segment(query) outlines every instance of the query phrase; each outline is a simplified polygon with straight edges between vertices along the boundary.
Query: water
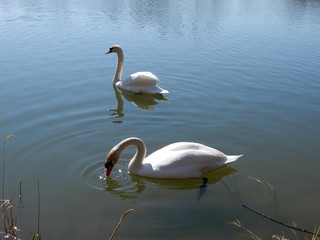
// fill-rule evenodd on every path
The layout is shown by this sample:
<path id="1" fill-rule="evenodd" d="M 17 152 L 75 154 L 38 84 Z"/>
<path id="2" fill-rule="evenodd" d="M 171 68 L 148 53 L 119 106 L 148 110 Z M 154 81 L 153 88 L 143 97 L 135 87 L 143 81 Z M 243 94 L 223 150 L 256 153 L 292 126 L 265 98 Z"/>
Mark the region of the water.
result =
<path id="1" fill-rule="evenodd" d="M 15 209 L 21 232 L 26 235 L 37 230 L 37 179 L 40 184 L 41 208 L 40 231 L 44 239 L 105 239 L 111 234 L 122 213 L 131 208 L 137 210 L 127 216 L 117 235 L 118 239 L 248 239 L 241 230 L 227 223 L 238 219 L 246 227 L 266 239 L 276 234 L 294 238 L 290 230 L 262 218 L 244 209 L 242 203 L 287 223 L 295 222 L 303 228 L 312 229 L 320 222 L 317 210 L 320 196 L 317 190 L 320 186 L 319 176 L 320 62 L 320 1 L 188 1 L 72 1 L 5 1 L 0 2 L 0 50 L 1 54 L 0 75 L 0 132 L 3 137 L 9 134 L 16 135 L 7 142 L 5 170 L 5 196 L 10 199 L 17 183 L 21 180 L 24 209 Z M 146 142 L 149 153 L 174 141 L 195 141 L 211 146 L 230 154 L 245 154 L 242 158 L 228 168 L 209 174 L 207 188 L 200 188 L 202 180 L 173 181 L 147 179 L 128 175 L 125 169 L 135 149 L 126 150 L 110 179 L 100 180 L 106 153 L 119 141 L 130 136 L 140 137 Z M 124 75 L 137 71 L 151 71 L 161 79 L 161 86 L 171 92 L 165 99 L 149 99 L 145 96 L 119 95 L 111 85 L 117 56 L 104 54 L 112 44 L 122 45 L 125 55 Z M 252 178 L 266 182 L 276 188 L 276 195 L 271 189 Z"/>

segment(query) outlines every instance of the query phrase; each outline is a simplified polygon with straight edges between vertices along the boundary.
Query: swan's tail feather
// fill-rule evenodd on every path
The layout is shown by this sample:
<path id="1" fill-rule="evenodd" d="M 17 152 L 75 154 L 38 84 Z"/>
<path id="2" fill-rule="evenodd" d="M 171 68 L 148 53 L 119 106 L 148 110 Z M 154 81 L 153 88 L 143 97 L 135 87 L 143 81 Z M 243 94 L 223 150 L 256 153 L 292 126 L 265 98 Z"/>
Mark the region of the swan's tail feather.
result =
<path id="1" fill-rule="evenodd" d="M 226 163 L 230 163 L 235 161 L 242 156 L 243 156 L 243 154 L 241 155 L 229 155 L 228 154 Z"/>
<path id="2" fill-rule="evenodd" d="M 169 94 L 169 91 L 161 88 L 162 87 L 156 86 L 152 86 L 151 88 L 150 86 L 150 90 L 149 88 L 150 93 L 155 94 Z"/>
<path id="3" fill-rule="evenodd" d="M 169 94 L 170 92 L 168 90 L 162 89 L 160 93 L 163 94 Z"/>

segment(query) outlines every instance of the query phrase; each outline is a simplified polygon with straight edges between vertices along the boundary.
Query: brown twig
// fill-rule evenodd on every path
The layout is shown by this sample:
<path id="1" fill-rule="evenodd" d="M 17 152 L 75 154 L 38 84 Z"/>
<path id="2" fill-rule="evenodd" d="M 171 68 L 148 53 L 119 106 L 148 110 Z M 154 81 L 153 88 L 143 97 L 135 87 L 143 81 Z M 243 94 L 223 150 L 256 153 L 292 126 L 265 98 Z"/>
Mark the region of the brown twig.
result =
<path id="1" fill-rule="evenodd" d="M 132 212 L 136 210 L 133 209 L 129 209 L 125 211 L 121 216 L 119 222 L 115 228 L 109 239 L 110 240 L 112 240 L 118 229 L 126 216 L 129 212 Z"/>
<path id="2" fill-rule="evenodd" d="M 244 204 L 242 204 L 243 207 L 255 213 L 256 214 L 265 218 L 272 221 L 289 228 L 295 230 L 310 234 L 314 235 L 318 235 L 316 233 L 309 231 L 305 229 L 299 228 L 288 224 L 275 219 L 271 217 L 257 211 L 251 208 Z"/>

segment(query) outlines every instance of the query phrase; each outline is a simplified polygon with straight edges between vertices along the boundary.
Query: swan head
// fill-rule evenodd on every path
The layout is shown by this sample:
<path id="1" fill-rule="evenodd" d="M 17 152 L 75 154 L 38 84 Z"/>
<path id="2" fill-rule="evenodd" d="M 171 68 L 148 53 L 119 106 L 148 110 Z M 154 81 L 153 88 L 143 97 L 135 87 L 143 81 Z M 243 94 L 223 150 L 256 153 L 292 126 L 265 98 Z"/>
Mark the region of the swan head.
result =
<path id="1" fill-rule="evenodd" d="M 114 166 L 118 161 L 120 156 L 120 151 L 119 153 L 118 148 L 114 147 L 108 154 L 105 161 L 106 176 L 108 177 L 110 174 Z"/>
<path id="2" fill-rule="evenodd" d="M 109 51 L 104 54 L 114 53 L 113 52 L 117 53 L 122 52 L 122 50 L 120 46 L 118 45 L 114 45 L 110 47 Z"/>

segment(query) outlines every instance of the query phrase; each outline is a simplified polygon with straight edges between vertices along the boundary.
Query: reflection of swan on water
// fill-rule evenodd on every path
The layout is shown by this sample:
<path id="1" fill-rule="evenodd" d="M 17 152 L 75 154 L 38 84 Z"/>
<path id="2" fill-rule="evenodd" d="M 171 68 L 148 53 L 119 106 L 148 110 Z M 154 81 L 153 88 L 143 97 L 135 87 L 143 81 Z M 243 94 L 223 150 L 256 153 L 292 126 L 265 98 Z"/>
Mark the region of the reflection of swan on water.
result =
<path id="1" fill-rule="evenodd" d="M 151 182 L 155 185 L 159 185 L 159 188 L 167 189 L 184 190 L 202 188 L 212 185 L 218 182 L 224 177 L 230 175 L 231 175 L 237 172 L 237 170 L 231 167 L 227 166 L 226 166 L 214 171 L 206 173 L 205 173 L 203 178 L 183 179 L 166 179 L 139 177 L 141 179 Z M 134 177 L 138 178 L 138 175 Z M 206 180 L 202 179 L 205 178 Z"/>
<path id="2" fill-rule="evenodd" d="M 241 155 L 227 155 L 215 149 L 198 143 L 188 142 L 179 142 L 168 145 L 158 150 L 146 157 L 146 147 L 144 143 L 141 139 L 132 137 L 133 138 L 128 138 L 122 141 L 112 148 L 108 154 L 105 161 L 106 176 L 109 176 L 114 166 L 118 161 L 122 152 L 129 146 L 134 146 L 138 149 L 136 153 L 129 163 L 128 170 L 132 174 L 146 177 L 168 179 L 179 179 L 198 178 L 202 177 L 204 173 L 218 169 L 238 159 Z"/>
<path id="3" fill-rule="evenodd" d="M 130 179 L 122 180 L 124 179 L 118 180 L 110 178 L 106 178 L 106 183 L 105 190 L 110 193 L 117 195 L 118 195 L 123 199 L 133 199 L 138 197 L 137 194 L 141 193 L 145 189 L 145 185 L 143 182 Z"/>
<path id="4" fill-rule="evenodd" d="M 109 115 L 116 116 L 116 118 L 120 118 L 124 116 L 123 111 L 123 104 L 124 106 L 123 100 L 121 94 L 118 89 L 117 89 L 115 85 L 113 85 L 114 90 L 117 102 L 117 109 L 111 109 L 108 111 L 113 112 Z"/>
<path id="5" fill-rule="evenodd" d="M 207 187 L 211 185 L 215 184 L 220 181 L 223 177 L 234 174 L 237 170 L 228 166 L 227 166 L 215 171 L 207 173 L 204 178 L 190 179 L 162 179 L 150 178 L 132 175 L 128 175 L 127 171 L 118 171 L 117 176 L 109 177 L 105 178 L 106 184 L 105 190 L 108 192 L 119 196 L 123 199 L 134 199 L 139 197 L 137 196 L 144 191 L 146 187 L 150 187 L 159 189 L 178 190 L 182 190 L 198 189 L 196 199 L 198 201 L 202 198 L 205 193 Z M 123 169 L 126 166 L 122 166 Z"/>
<path id="6" fill-rule="evenodd" d="M 128 101 L 135 105 L 138 108 L 142 110 L 153 110 L 155 105 L 157 105 L 159 100 L 164 102 L 168 102 L 168 101 L 163 95 L 159 94 L 138 94 L 122 89 L 118 89 L 114 84 L 113 86 L 117 102 L 117 109 L 112 110 L 108 110 L 114 112 L 112 115 L 116 115 L 119 117 L 123 117 L 124 115 L 123 110 L 124 102 L 122 98 L 122 96 Z"/>
<path id="7" fill-rule="evenodd" d="M 156 105 L 159 103 L 155 100 L 165 101 L 163 102 L 168 102 L 168 101 L 163 95 L 159 94 L 138 94 L 122 89 L 124 90 L 120 90 L 121 93 L 124 98 L 135 105 L 138 108 L 144 110 L 153 110 L 155 105 Z"/>
<path id="8" fill-rule="evenodd" d="M 117 53 L 118 60 L 116 69 L 113 81 L 113 84 L 117 86 L 118 88 L 123 89 L 137 93 L 161 94 L 169 93 L 168 91 L 161 88 L 157 85 L 160 81 L 158 77 L 156 77 L 153 73 L 149 72 L 138 72 L 131 74 L 128 78 L 121 79 L 124 61 L 124 57 L 122 49 L 119 45 L 113 45 L 106 54 L 113 53 Z"/>

